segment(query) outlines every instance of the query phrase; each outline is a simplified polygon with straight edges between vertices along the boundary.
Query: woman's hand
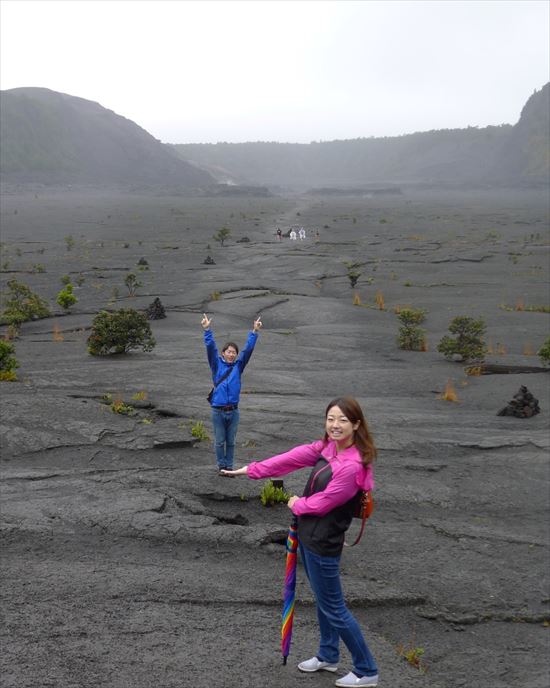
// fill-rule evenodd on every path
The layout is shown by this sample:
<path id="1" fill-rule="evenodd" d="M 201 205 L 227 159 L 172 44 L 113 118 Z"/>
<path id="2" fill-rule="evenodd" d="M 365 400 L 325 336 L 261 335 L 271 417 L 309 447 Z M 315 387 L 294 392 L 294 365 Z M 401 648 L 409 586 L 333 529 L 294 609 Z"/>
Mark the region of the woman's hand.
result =
<path id="1" fill-rule="evenodd" d="M 221 469 L 220 472 L 221 474 L 232 477 L 243 475 L 247 475 L 248 470 L 248 466 L 243 466 L 242 468 L 230 470 L 228 469 Z"/>
<path id="2" fill-rule="evenodd" d="M 203 312 L 203 317 L 201 321 L 201 324 L 204 330 L 208 330 L 210 328 L 211 320 L 212 319 L 208 319 L 207 315 L 204 313 Z"/>
<path id="3" fill-rule="evenodd" d="M 258 317 L 253 323 L 253 332 L 255 333 L 260 330 L 262 326 L 261 318 L 259 315 Z"/>
<path id="4" fill-rule="evenodd" d="M 290 497 L 287 503 L 288 508 L 292 509 L 292 507 L 294 504 L 299 498 L 298 496 L 294 495 Z"/>

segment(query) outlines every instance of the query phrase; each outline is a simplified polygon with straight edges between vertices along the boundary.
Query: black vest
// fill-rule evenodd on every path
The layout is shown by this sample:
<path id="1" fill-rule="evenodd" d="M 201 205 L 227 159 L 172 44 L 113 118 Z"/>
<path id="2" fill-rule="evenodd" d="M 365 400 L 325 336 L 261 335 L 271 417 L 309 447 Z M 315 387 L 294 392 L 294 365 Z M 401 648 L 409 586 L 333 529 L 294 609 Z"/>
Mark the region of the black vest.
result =
<path id="1" fill-rule="evenodd" d="M 351 523 L 355 506 L 360 494 L 359 490 L 356 495 L 347 502 L 335 508 L 323 516 L 305 514 L 298 517 L 298 539 L 308 549 L 322 556 L 339 556 L 343 548 L 345 534 Z M 324 491 L 332 478 L 332 469 L 329 463 L 324 457 L 320 456 L 312 470 L 302 496 L 308 497 L 316 493 Z"/>

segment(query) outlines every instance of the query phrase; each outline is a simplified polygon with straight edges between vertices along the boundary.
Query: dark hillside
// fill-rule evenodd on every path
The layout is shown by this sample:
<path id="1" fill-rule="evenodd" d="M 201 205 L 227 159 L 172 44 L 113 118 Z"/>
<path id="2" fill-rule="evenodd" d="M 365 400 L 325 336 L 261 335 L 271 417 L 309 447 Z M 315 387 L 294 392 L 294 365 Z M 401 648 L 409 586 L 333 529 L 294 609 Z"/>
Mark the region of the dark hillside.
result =
<path id="1" fill-rule="evenodd" d="M 426 132 L 397 137 L 342 140 L 309 144 L 269 143 L 232 143 L 176 145 L 176 149 L 183 157 L 204 168 L 222 180 L 229 179 L 234 182 L 245 183 L 253 179 L 260 184 L 306 187 L 368 184 L 374 182 L 432 182 L 439 181 L 465 183 L 483 177 L 496 153 L 503 146 L 511 127 L 504 126 L 481 129 L 475 128 Z"/>
<path id="2" fill-rule="evenodd" d="M 360 185 L 385 182 L 402 183 L 486 184 L 541 185 L 548 179 L 550 153 L 549 130 L 549 84 L 527 101 L 518 124 L 423 132 L 396 137 L 366 138 L 304 144 L 254 142 L 238 144 L 225 143 L 211 144 L 182 144 L 175 147 L 182 157 L 209 171 L 220 180 L 247 183 L 308 188 L 315 187 Z"/>
<path id="3" fill-rule="evenodd" d="M 133 122 L 91 101 L 41 88 L 19 88 L 1 92 L 0 140 L 1 144 L 0 169 L 2 182 L 17 182 L 117 184 L 138 183 L 179 185 L 185 187 L 195 187 L 212 183 L 209 173 L 197 169 L 174 155 L 171 149 L 161 143 Z"/>
<path id="4" fill-rule="evenodd" d="M 507 146 L 502 150 L 496 164 L 495 175 L 502 178 L 520 180 L 525 186 L 534 183 L 548 184 L 550 171 L 550 82 L 539 91 L 535 91 L 524 106 L 519 121 L 514 127 L 509 138 Z"/>

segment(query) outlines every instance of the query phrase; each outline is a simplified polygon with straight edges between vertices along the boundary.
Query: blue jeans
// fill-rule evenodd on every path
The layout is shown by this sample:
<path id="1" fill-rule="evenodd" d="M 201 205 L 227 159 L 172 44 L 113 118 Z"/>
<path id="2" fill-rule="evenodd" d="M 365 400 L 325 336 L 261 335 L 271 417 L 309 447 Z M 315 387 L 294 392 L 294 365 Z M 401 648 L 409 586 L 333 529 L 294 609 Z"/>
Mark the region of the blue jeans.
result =
<path id="1" fill-rule="evenodd" d="M 233 467 L 235 440 L 240 417 L 238 408 L 230 411 L 224 411 L 220 409 L 212 408 L 212 420 L 215 437 L 215 447 L 217 464 L 219 469 L 232 469 Z"/>
<path id="2" fill-rule="evenodd" d="M 320 556 L 300 544 L 300 551 L 303 564 L 312 589 L 316 599 L 318 619 L 320 630 L 320 642 L 318 656 L 320 660 L 335 664 L 339 661 L 339 643 L 340 637 L 352 655 L 354 673 L 360 676 L 372 676 L 378 673 L 376 662 L 370 652 L 358 623 L 346 607 L 341 586 L 339 573 L 340 557 Z"/>

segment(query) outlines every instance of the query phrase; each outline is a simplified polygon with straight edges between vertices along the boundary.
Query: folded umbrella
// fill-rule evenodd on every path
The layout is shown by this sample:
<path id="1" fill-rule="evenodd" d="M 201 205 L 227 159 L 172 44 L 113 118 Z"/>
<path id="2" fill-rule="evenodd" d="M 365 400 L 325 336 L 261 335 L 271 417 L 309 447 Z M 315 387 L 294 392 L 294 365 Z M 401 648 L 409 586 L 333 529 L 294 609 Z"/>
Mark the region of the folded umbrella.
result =
<path id="1" fill-rule="evenodd" d="M 283 658 L 283 664 L 286 664 L 290 649 L 295 603 L 296 573 L 298 541 L 297 528 L 297 519 L 295 516 L 289 528 L 286 545 L 286 562 L 285 577 L 283 597 L 283 607 L 281 637 L 281 647 Z"/>

